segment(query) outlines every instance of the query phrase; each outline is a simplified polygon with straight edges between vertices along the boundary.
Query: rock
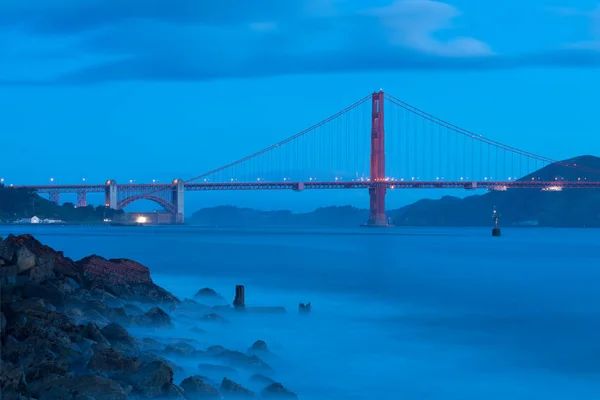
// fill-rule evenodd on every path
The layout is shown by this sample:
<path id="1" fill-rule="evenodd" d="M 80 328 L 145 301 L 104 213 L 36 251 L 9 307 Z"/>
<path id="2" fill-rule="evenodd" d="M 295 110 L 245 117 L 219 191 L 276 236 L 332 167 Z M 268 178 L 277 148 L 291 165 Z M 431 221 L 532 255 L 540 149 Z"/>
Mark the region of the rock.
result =
<path id="1" fill-rule="evenodd" d="M 226 395 L 232 395 L 240 397 L 250 398 L 255 397 L 255 393 L 252 391 L 243 387 L 243 386 L 225 377 L 222 381 L 221 386 L 221 392 Z"/>
<path id="2" fill-rule="evenodd" d="M 21 286 L 18 291 L 23 298 L 42 298 L 46 302 L 58 307 L 63 307 L 65 303 L 65 292 L 63 291 L 52 282 L 45 282 L 41 284 L 32 281 Z"/>
<path id="3" fill-rule="evenodd" d="M 183 369 L 171 361 L 168 360 L 153 353 L 147 351 L 145 352 L 141 352 L 138 357 L 143 363 L 149 363 L 157 361 L 163 363 L 168 366 L 176 373 L 181 375 L 186 373 Z"/>
<path id="4" fill-rule="evenodd" d="M 130 260 L 122 259 L 112 259 L 108 260 L 96 255 L 84 258 L 76 263 L 83 271 L 85 279 L 92 284 L 115 296 L 125 300 L 156 303 L 171 304 L 180 302 L 176 297 L 167 291 L 153 283 L 148 268 L 140 264 Z"/>
<path id="5" fill-rule="evenodd" d="M 97 325 L 93 322 L 89 322 L 86 326 L 82 333 L 84 337 L 94 341 L 99 344 L 106 346 L 110 346 L 110 342 L 104 336 Z"/>
<path id="6" fill-rule="evenodd" d="M 158 307 L 154 307 L 141 316 L 136 316 L 131 319 L 134 324 L 149 327 L 172 327 L 173 325 L 172 321 L 168 314 Z"/>
<path id="7" fill-rule="evenodd" d="M 194 296 L 194 298 L 198 299 L 215 301 L 224 302 L 226 301 L 224 297 L 219 294 L 214 290 L 210 288 L 201 288 Z"/>
<path id="8" fill-rule="evenodd" d="M 207 349 L 207 354 L 213 357 L 224 361 L 229 364 L 236 366 L 236 367 L 247 368 L 260 371 L 271 372 L 272 368 L 264 361 L 259 357 L 255 355 L 247 355 L 241 352 L 226 349 L 221 346 L 212 346 Z"/>
<path id="9" fill-rule="evenodd" d="M 18 398 L 16 393 L 22 393 L 27 391 L 27 385 L 25 375 L 25 371 L 22 366 L 13 364 L 11 363 L 3 362 L 0 366 L 0 391 L 2 399 L 7 398 Z"/>
<path id="10" fill-rule="evenodd" d="M 0 330 L 3 334 L 5 329 L 7 323 L 6 319 L 3 313 L 1 311 L 0 314 Z"/>
<path id="11" fill-rule="evenodd" d="M 204 315 L 201 319 L 201 321 L 208 322 L 228 323 L 229 321 L 223 317 L 218 314 L 214 313 Z"/>
<path id="12" fill-rule="evenodd" d="M 204 378 L 200 376 L 196 375 L 185 379 L 181 382 L 180 387 L 184 390 L 187 397 L 200 400 L 205 399 L 220 399 L 222 398 L 219 392 L 216 388 L 205 382 Z"/>
<path id="13" fill-rule="evenodd" d="M 266 387 L 261 393 L 264 398 L 288 399 L 296 399 L 298 398 L 296 394 L 286 389 L 281 383 L 275 382 Z"/>
<path id="14" fill-rule="evenodd" d="M 127 357 L 121 353 L 111 348 L 107 348 L 96 351 L 88 363 L 87 368 L 93 371 L 104 373 L 108 375 L 121 374 L 132 374 L 136 372 L 140 369 L 142 363 L 139 359 L 131 357 Z"/>
<path id="15" fill-rule="evenodd" d="M 311 308 L 311 303 L 309 302 L 305 304 L 301 303 L 299 303 L 299 312 L 302 313 L 306 313 L 310 312 Z"/>
<path id="16" fill-rule="evenodd" d="M 202 329 L 197 327 L 194 327 L 189 330 L 192 332 L 198 334 L 205 334 L 206 332 L 206 331 Z"/>
<path id="17" fill-rule="evenodd" d="M 263 387 L 264 387 L 276 382 L 274 380 L 264 375 L 259 374 L 255 374 L 250 377 L 250 382 L 254 383 Z"/>
<path id="18" fill-rule="evenodd" d="M 129 356 L 136 355 L 139 351 L 138 344 L 136 340 L 131 336 L 125 328 L 120 325 L 115 323 L 112 323 L 108 325 L 101 329 L 101 332 L 104 336 L 116 350 L 118 350 Z"/>
<path id="19" fill-rule="evenodd" d="M 257 340 L 257 341 L 253 343 L 253 344 L 249 349 L 249 351 L 256 352 L 268 352 L 269 350 L 267 345 L 265 341 L 261 340 Z"/>
<path id="20" fill-rule="evenodd" d="M 22 246 L 18 248 L 17 247 L 16 251 L 14 263 L 18 268 L 20 274 L 32 268 L 36 265 L 36 257 L 26 246 Z"/>
<path id="21" fill-rule="evenodd" d="M 168 345 L 164 350 L 165 354 L 177 356 L 182 357 L 197 357 L 202 354 L 202 353 L 192 346 L 186 343 L 177 343 L 179 344 Z"/>
<path id="22" fill-rule="evenodd" d="M 50 386 L 46 392 L 41 395 L 40 400 L 52 400 L 56 399 L 67 400 L 71 399 L 76 400 L 90 399 L 99 400 L 126 400 L 126 395 L 120 384 L 113 380 L 104 378 L 96 375 L 80 375 L 82 376 L 67 377 L 56 380 L 50 383 Z"/>
<path id="23" fill-rule="evenodd" d="M 160 361 L 155 361 L 141 367 L 139 371 L 130 376 L 129 380 L 133 386 L 135 392 L 137 392 L 149 397 L 158 397 L 166 395 L 165 391 L 173 382 L 173 370 L 166 364 Z"/>

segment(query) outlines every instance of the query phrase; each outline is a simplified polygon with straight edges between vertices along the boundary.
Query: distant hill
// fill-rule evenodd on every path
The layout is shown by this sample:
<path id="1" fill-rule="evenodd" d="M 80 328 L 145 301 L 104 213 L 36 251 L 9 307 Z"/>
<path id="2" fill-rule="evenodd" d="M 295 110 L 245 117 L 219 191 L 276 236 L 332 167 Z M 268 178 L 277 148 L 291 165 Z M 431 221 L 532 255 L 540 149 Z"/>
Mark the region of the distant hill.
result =
<path id="1" fill-rule="evenodd" d="M 600 190 L 590 189 L 582 190 L 578 189 L 564 190 L 560 192 L 543 192 L 538 189 L 515 189 L 502 192 L 498 191 L 467 197 L 462 199 L 448 196 L 438 200 L 421 200 L 397 210 L 393 210 L 388 213 L 396 225 L 415 226 L 481 226 L 490 225 L 493 206 L 502 215 L 501 222 L 502 226 L 541 226 L 564 227 L 586 226 L 600 227 Z M 578 180 L 600 181 L 600 158 L 589 156 L 581 156 L 558 163 L 551 164 L 521 179 L 521 181 L 528 181 L 533 179 L 545 181 Z M 571 165 L 577 164 L 577 169 L 564 166 L 565 163 Z"/>
<path id="2" fill-rule="evenodd" d="M 354 227 L 368 218 L 368 211 L 349 206 L 320 208 L 312 212 L 306 213 L 293 213 L 289 211 L 262 211 L 246 208 L 240 208 L 232 206 L 222 206 L 202 209 L 194 213 L 187 221 L 190 224 L 210 226 L 231 227 L 280 227 L 285 226 L 308 227 Z"/>
<path id="3" fill-rule="evenodd" d="M 515 189 L 502 192 L 498 191 L 461 198 L 446 196 L 438 200 L 421 200 L 396 210 L 388 210 L 387 214 L 397 226 L 490 226 L 492 222 L 492 211 L 495 206 L 502 217 L 501 226 L 600 227 L 600 190 L 564 190 L 560 192 L 543 192 L 538 189 Z M 202 209 L 188 219 L 188 223 L 193 224 L 213 226 L 244 227 L 304 226 L 309 227 L 355 227 L 365 222 L 368 217 L 368 210 L 354 208 L 349 206 L 320 208 L 310 213 L 293 213 L 289 211 L 261 211 L 245 208 L 227 206 Z M 535 179 L 544 181 L 565 180 L 580 180 L 600 181 L 600 158 L 592 156 L 582 156 L 549 165 L 522 178 L 522 181 Z M 577 168 L 564 167 L 565 162 L 570 165 L 576 164 Z"/>
<path id="4" fill-rule="evenodd" d="M 41 197 L 31 190 L 22 188 L 13 188 L 0 185 L 0 222 L 11 222 L 17 219 L 29 216 L 37 216 L 41 218 L 46 218 L 59 219 L 68 222 L 83 222 L 102 221 L 103 218 L 114 218 L 124 213 L 119 210 L 115 210 L 107 209 L 102 206 L 95 207 L 90 205 L 86 207 L 76 208 L 73 203 L 66 203 L 59 205 Z"/>

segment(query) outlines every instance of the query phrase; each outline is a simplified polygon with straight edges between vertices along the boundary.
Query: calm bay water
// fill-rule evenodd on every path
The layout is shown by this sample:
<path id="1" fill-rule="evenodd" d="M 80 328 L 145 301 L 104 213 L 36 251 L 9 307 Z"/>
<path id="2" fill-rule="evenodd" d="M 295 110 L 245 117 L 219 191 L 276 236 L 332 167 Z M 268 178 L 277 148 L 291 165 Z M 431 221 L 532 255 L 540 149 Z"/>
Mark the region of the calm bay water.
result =
<path id="1" fill-rule="evenodd" d="M 491 238 L 490 229 L 427 229 L 423 228 L 334 230 L 210 230 L 191 227 L 147 227 L 117 228 L 0 226 L 0 234 L 32 232 L 38 239 L 75 259 L 94 253 L 107 257 L 131 258 L 149 267 L 155 282 L 182 298 L 191 297 L 201 287 L 212 287 L 232 301 L 235 284 L 245 284 L 248 305 L 283 305 L 289 310 L 286 316 L 242 316 L 227 328 L 206 327 L 207 334 L 196 337 L 204 346 L 220 344 L 243 352 L 256 339 L 264 339 L 279 357 L 271 362 L 277 371 L 277 379 L 304 399 L 599 399 L 600 391 L 600 229 L 503 229 L 503 238 Z M 308 316 L 297 315 L 297 303 L 311 301 L 314 311 Z M 177 322 L 177 332 L 169 336 L 193 337 L 186 322 Z M 192 363 L 183 363 L 187 375 L 198 373 Z"/>

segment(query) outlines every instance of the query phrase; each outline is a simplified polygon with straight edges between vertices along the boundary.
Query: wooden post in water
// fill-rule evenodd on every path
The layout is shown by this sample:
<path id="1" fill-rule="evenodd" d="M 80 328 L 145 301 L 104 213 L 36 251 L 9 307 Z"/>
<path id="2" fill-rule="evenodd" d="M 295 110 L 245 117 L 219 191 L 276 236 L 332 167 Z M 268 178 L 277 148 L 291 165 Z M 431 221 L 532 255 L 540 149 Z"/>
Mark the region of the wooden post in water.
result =
<path id="1" fill-rule="evenodd" d="M 233 306 L 236 308 L 245 308 L 245 289 L 243 285 L 236 285 L 235 296 L 234 303 L 233 301 Z"/>

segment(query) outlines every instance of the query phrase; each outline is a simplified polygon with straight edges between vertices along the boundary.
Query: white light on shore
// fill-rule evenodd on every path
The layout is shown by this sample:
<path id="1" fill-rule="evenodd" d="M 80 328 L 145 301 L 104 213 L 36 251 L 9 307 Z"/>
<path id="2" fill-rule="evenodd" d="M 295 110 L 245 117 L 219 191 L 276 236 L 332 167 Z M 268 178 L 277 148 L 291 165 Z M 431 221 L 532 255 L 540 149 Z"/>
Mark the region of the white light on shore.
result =
<path id="1" fill-rule="evenodd" d="M 144 216 L 138 216 L 136 220 L 137 223 L 146 223 L 148 222 L 148 218 Z"/>

